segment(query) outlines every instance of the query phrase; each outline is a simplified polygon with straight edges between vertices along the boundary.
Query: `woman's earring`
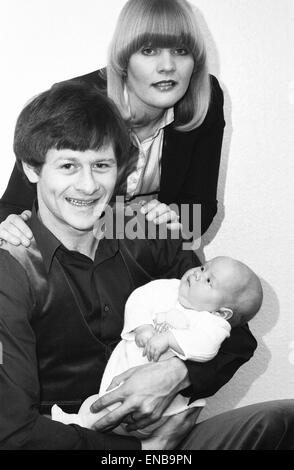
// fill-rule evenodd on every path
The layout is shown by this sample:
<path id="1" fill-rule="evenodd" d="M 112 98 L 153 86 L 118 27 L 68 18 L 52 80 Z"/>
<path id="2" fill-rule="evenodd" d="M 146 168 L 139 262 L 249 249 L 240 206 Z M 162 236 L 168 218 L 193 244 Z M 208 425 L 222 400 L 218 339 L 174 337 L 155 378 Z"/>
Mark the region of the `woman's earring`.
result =
<path id="1" fill-rule="evenodd" d="M 124 100 L 128 110 L 130 117 L 131 115 L 131 109 L 130 105 L 129 96 L 126 84 L 125 82 L 123 92 L 124 96 Z"/>

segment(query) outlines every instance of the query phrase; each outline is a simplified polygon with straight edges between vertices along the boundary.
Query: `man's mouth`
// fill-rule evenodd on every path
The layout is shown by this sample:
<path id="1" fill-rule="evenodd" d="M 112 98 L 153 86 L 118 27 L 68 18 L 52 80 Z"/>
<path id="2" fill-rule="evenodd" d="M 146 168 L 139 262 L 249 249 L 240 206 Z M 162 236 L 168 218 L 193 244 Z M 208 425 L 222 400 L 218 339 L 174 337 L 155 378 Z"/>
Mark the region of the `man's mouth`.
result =
<path id="1" fill-rule="evenodd" d="M 80 199 L 65 197 L 66 201 L 72 205 L 78 207 L 88 207 L 93 205 L 99 200 L 97 199 Z"/>
<path id="2" fill-rule="evenodd" d="M 164 80 L 152 84 L 152 86 L 161 91 L 169 91 L 178 84 L 177 83 L 177 82 L 173 80 Z"/>

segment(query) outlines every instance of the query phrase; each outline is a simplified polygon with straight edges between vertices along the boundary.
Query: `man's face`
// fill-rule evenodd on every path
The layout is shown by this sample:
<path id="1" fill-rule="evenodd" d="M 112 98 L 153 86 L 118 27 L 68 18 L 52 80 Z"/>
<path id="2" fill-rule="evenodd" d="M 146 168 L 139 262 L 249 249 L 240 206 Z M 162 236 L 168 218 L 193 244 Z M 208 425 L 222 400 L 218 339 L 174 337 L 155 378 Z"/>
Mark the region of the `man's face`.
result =
<path id="1" fill-rule="evenodd" d="M 40 216 L 44 224 L 54 233 L 60 235 L 91 231 L 94 225 L 112 196 L 117 177 L 117 164 L 112 145 L 108 145 L 97 150 L 75 151 L 67 149 L 57 150 L 52 148 L 47 152 L 46 159 L 41 171 L 36 180 Z"/>

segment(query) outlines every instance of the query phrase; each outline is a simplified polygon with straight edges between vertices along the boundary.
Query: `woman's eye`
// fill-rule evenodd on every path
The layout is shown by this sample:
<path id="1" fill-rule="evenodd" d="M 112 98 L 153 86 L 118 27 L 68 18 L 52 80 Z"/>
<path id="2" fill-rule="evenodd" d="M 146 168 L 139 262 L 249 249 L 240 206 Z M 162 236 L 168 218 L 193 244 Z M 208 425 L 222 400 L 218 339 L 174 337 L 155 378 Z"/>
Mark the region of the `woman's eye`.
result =
<path id="1" fill-rule="evenodd" d="M 147 55 L 148 56 L 157 54 L 156 53 L 156 49 L 150 47 L 146 47 L 141 50 L 141 51 L 143 55 Z"/>
<path id="2" fill-rule="evenodd" d="M 204 270 L 204 266 L 201 266 L 200 269 L 203 273 Z"/>
<path id="3" fill-rule="evenodd" d="M 185 48 L 175 48 L 177 49 L 173 49 L 175 50 L 173 51 L 175 55 L 181 55 L 181 56 L 189 54 L 189 51 Z"/>
<path id="4" fill-rule="evenodd" d="M 210 282 L 210 278 L 207 278 L 207 283 L 209 283 L 210 285 L 211 280 Z"/>

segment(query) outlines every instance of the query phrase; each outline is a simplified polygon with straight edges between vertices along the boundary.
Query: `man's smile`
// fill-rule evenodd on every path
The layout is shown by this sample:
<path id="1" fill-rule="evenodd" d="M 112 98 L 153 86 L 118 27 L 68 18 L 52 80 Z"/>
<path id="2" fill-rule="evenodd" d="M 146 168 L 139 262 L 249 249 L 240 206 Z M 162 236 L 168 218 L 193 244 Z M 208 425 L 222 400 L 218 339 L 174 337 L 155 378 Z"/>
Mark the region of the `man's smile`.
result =
<path id="1" fill-rule="evenodd" d="M 88 207 L 94 205 L 98 200 L 98 198 L 94 199 L 83 199 L 71 198 L 67 197 L 65 198 L 67 202 L 74 206 L 81 207 Z"/>

